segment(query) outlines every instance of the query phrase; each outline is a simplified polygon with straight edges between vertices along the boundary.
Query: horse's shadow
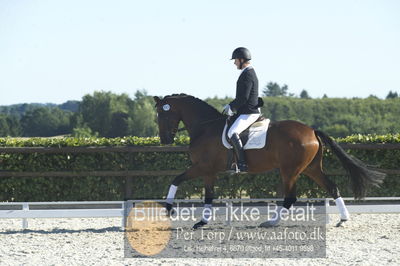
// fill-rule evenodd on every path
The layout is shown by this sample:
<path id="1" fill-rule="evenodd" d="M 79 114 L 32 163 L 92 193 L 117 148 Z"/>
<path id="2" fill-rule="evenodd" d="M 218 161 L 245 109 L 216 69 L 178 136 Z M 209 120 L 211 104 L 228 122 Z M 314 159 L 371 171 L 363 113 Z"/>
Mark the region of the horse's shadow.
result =
<path id="1" fill-rule="evenodd" d="M 76 234 L 88 232 L 89 233 L 98 233 L 98 234 L 110 232 L 122 232 L 120 233 L 127 232 L 123 228 L 116 226 L 112 227 L 101 228 L 95 229 L 96 228 L 79 229 L 69 229 L 55 228 L 51 230 L 33 230 L 29 229 L 13 230 L 1 231 L 0 234 L 1 235 L 26 234 L 32 233 L 45 235 L 50 234 L 65 234 L 69 233 Z M 211 226 L 202 229 L 206 231 L 208 230 L 223 229 L 229 228 L 229 226 Z M 250 225 L 241 226 L 241 229 L 258 229 L 261 227 Z M 298 225 L 287 225 L 284 227 L 293 228 L 300 227 Z M 282 226 L 278 227 L 271 227 L 270 229 L 282 228 Z M 190 230 L 189 226 L 187 229 Z M 175 228 L 171 230 L 176 230 Z"/>
<path id="2" fill-rule="evenodd" d="M 21 234 L 26 234 L 31 233 L 42 234 L 46 235 L 47 234 L 62 234 L 73 233 L 71 234 L 78 233 L 76 234 L 88 232 L 91 233 L 97 233 L 118 232 L 125 232 L 123 231 L 125 230 L 120 227 L 114 226 L 116 227 L 110 227 L 95 229 L 96 228 L 78 229 L 69 229 L 55 228 L 51 230 L 35 230 L 27 229 L 15 230 L 11 230 L 0 232 L 0 235 L 4 235 Z"/>

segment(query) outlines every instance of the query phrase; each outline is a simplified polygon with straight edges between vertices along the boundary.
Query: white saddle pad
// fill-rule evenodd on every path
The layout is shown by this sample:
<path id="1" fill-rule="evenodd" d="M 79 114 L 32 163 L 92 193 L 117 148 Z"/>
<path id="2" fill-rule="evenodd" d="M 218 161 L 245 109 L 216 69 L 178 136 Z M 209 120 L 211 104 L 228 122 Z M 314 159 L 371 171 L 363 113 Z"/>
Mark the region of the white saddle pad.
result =
<path id="1" fill-rule="evenodd" d="M 266 119 L 259 122 L 254 123 L 249 129 L 249 135 L 248 140 L 244 147 L 242 148 L 247 149 L 260 149 L 264 147 L 266 143 L 266 140 L 268 128 L 270 121 L 270 119 Z M 226 138 L 226 136 L 227 124 L 226 123 L 222 134 L 222 142 L 225 147 L 229 149 L 233 148 L 229 143 Z"/>

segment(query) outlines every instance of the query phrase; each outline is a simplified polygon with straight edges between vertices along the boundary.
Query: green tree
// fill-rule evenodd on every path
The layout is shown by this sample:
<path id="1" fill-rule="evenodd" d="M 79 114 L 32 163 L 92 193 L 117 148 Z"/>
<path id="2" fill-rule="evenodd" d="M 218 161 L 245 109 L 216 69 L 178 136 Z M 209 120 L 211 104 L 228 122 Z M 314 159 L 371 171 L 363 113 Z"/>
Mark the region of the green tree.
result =
<path id="1" fill-rule="evenodd" d="M 1 114 L 0 112 L 0 136 L 3 137 L 9 136 L 14 137 L 21 136 L 22 132 L 20 122 L 17 116 L 13 115 Z"/>
<path id="2" fill-rule="evenodd" d="M 154 101 L 152 97 L 147 95 L 147 92 L 138 90 L 135 94 L 135 99 L 133 100 L 126 94 L 115 94 L 111 92 L 96 92 L 92 95 L 85 95 L 79 106 L 79 112 L 72 117 L 71 122 L 74 128 L 82 128 L 89 127 L 93 133 L 98 132 L 99 135 L 105 137 L 120 137 L 130 135 L 140 136 L 144 137 L 157 135 L 158 129 L 157 124 L 155 120 L 156 116 L 156 112 L 154 106 Z"/>
<path id="3" fill-rule="evenodd" d="M 262 92 L 263 92 L 263 96 L 274 97 L 293 97 L 294 95 L 293 93 L 289 93 L 288 90 L 288 85 L 285 84 L 282 86 L 275 82 L 269 82 L 264 88 Z"/>
<path id="4" fill-rule="evenodd" d="M 129 125 L 130 131 L 132 135 L 139 136 L 156 136 L 158 131 L 158 126 L 156 120 L 156 111 L 154 105 L 154 101 L 152 97 L 147 95 L 147 92 L 143 90 L 142 91 L 138 90 L 135 94 L 135 98 L 133 108 L 133 112 Z"/>
<path id="5" fill-rule="evenodd" d="M 391 99 L 398 98 L 398 93 L 396 92 L 389 91 L 388 96 L 387 94 L 386 99 Z"/>
<path id="6" fill-rule="evenodd" d="M 63 111 L 58 108 L 39 107 L 28 111 L 22 116 L 21 120 L 21 124 L 23 136 L 30 137 L 45 137 L 66 134 L 70 133 L 70 127 L 69 123 L 71 114 L 69 111 Z"/>
<path id="7" fill-rule="evenodd" d="M 263 95 L 266 96 L 273 97 L 286 96 L 288 88 L 287 85 L 285 85 L 281 87 L 280 86 L 278 83 L 274 82 L 269 82 L 263 90 Z"/>
<path id="8" fill-rule="evenodd" d="M 307 99 L 311 99 L 311 98 L 306 90 L 303 89 L 300 94 L 300 98 Z"/>
<path id="9" fill-rule="evenodd" d="M 111 136 L 117 136 L 116 132 L 120 129 L 115 128 L 116 124 L 111 121 L 119 115 L 112 116 L 115 113 L 120 113 L 129 114 L 133 107 L 133 102 L 127 94 L 115 94 L 111 92 L 106 92 L 102 91 L 100 92 L 96 92 L 92 95 L 85 95 L 80 103 L 78 115 L 81 116 L 80 124 L 85 124 L 94 132 L 98 132 L 100 136 L 106 137 Z M 79 127 L 77 123 L 73 127 Z"/>
<path id="10" fill-rule="evenodd" d="M 129 135 L 129 117 L 128 113 L 124 112 L 113 112 L 110 127 L 108 134 L 108 137 L 120 137 Z"/>
<path id="11" fill-rule="evenodd" d="M 9 130 L 10 136 L 16 137 L 17 136 L 21 136 L 22 134 L 22 130 L 20 122 L 20 119 L 14 115 L 9 115 L 7 119 L 9 126 Z"/>
<path id="12" fill-rule="evenodd" d="M 85 126 L 74 128 L 72 131 L 72 132 L 71 136 L 79 138 L 85 138 L 94 137 L 98 137 L 98 133 L 97 132 L 93 132 L 87 125 L 83 125 Z"/>
<path id="13" fill-rule="evenodd" d="M 0 135 L 1 137 L 5 137 L 10 135 L 10 130 L 6 115 L 0 114 Z"/>

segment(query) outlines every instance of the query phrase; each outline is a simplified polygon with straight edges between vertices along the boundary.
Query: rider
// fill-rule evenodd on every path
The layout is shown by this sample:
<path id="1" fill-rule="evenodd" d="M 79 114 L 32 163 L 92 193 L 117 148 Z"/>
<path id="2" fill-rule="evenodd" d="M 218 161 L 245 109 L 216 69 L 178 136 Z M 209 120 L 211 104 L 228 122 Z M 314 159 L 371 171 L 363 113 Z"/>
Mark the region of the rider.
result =
<path id="1" fill-rule="evenodd" d="M 236 113 L 238 117 L 232 125 L 228 132 L 228 136 L 233 146 L 238 159 L 237 165 L 240 172 L 246 172 L 248 169 L 244 154 L 243 146 L 239 136 L 239 134 L 247 128 L 259 118 L 260 116 L 258 96 L 258 80 L 254 68 L 250 65 L 251 56 L 250 52 L 247 48 L 239 47 L 233 51 L 231 60 L 235 59 L 234 63 L 241 72 L 236 85 L 236 95 L 235 99 L 224 107 L 222 113 L 231 116 Z"/>

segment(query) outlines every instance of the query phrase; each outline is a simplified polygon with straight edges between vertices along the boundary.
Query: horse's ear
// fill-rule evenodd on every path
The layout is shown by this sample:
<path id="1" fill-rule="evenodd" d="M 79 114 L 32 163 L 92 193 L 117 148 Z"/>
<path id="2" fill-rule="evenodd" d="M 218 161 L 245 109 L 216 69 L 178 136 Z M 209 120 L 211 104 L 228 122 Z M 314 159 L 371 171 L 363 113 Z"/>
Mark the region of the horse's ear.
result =
<path id="1" fill-rule="evenodd" d="M 161 100 L 158 96 L 154 96 L 153 99 L 154 99 L 156 103 L 156 107 L 161 101 Z"/>

